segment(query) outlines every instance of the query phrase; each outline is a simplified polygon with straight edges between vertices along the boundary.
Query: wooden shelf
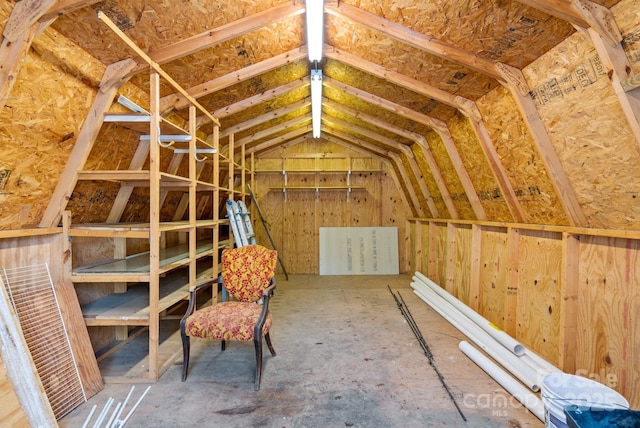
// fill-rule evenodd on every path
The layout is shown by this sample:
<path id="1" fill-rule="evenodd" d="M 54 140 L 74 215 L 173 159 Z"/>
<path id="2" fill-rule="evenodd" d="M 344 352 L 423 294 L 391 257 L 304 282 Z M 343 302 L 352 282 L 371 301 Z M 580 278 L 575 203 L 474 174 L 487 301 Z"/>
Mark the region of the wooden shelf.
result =
<path id="1" fill-rule="evenodd" d="M 270 190 L 366 190 L 366 186 L 359 185 L 355 186 L 339 185 L 341 186 L 274 186 L 270 187 Z"/>
<path id="2" fill-rule="evenodd" d="M 314 173 L 327 174 L 337 174 L 360 173 L 365 173 L 369 172 L 374 173 L 382 172 L 382 169 L 292 169 L 294 170 L 289 169 L 287 170 L 256 170 L 255 173 L 276 174 L 310 174 Z"/>
<path id="3" fill-rule="evenodd" d="M 148 282 L 150 273 L 149 262 L 149 252 L 145 252 L 135 254 L 119 260 L 113 260 L 76 268 L 72 271 L 71 281 L 75 282 Z M 160 264 L 159 275 L 190 263 L 188 244 L 181 245 L 167 248 L 159 250 Z M 210 255 L 213 251 L 212 243 L 208 242 L 199 242 L 196 247 L 196 258 L 201 258 Z"/>
<path id="4" fill-rule="evenodd" d="M 149 308 L 149 296 L 148 285 L 144 284 L 130 286 L 125 293 L 114 293 L 83 306 L 82 310 L 86 326 L 115 326 L 119 325 L 140 326 L 145 326 L 149 324 L 150 315 Z M 175 271 L 161 279 L 159 289 L 158 313 L 163 312 L 181 301 L 188 299 L 189 291 L 188 273 L 182 269 L 181 271 Z M 203 283 L 209 282 L 215 279 L 212 268 L 207 268 L 198 273 L 196 282 Z"/>

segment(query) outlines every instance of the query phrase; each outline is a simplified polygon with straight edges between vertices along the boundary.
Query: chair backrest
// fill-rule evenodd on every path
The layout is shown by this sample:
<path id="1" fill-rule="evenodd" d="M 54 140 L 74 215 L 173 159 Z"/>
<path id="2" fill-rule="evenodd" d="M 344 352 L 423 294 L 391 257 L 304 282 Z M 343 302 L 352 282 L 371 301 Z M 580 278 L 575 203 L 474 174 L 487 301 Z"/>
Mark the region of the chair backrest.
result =
<path id="1" fill-rule="evenodd" d="M 263 295 L 263 290 L 269 286 L 270 280 L 274 277 L 277 261 L 277 251 L 258 245 L 249 245 L 236 248 L 224 250 L 222 254 L 222 278 L 225 288 L 239 300 L 247 302 L 253 302 L 259 300 Z"/>

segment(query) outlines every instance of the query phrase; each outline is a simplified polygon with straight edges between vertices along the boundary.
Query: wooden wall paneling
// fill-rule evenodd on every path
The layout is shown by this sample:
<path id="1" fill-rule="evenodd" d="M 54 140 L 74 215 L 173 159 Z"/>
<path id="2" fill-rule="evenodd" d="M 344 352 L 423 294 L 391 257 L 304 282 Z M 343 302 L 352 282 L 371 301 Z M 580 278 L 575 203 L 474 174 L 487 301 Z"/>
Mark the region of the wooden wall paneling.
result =
<path id="1" fill-rule="evenodd" d="M 428 249 L 428 268 L 426 274 L 431 280 L 436 281 L 437 271 L 437 261 L 438 255 L 437 236 L 438 228 L 436 222 L 428 222 L 428 238 L 429 242 Z"/>
<path id="2" fill-rule="evenodd" d="M 519 278 L 518 274 L 519 262 L 519 242 L 520 230 L 516 228 L 508 228 L 506 232 L 507 234 L 507 277 L 504 313 L 504 324 L 503 328 L 505 332 L 515 338 L 516 332 L 517 305 Z"/>
<path id="3" fill-rule="evenodd" d="M 559 351 L 563 314 L 563 297 L 562 293 L 563 273 L 562 261 L 563 257 L 564 245 L 561 234 L 553 232 L 526 230 L 519 229 L 516 260 L 517 265 L 515 274 L 517 277 L 516 314 L 513 333 L 509 332 L 526 346 L 546 359 L 554 365 L 558 365 Z"/>
<path id="4" fill-rule="evenodd" d="M 637 362 L 640 358 L 640 324 L 638 321 L 638 314 L 640 314 L 640 240 L 627 240 L 625 255 L 627 263 L 625 270 L 625 279 L 629 288 L 632 292 L 632 298 L 630 303 L 629 301 L 628 325 L 626 329 L 627 339 L 629 341 L 627 359 L 628 363 L 623 372 L 623 379 L 625 383 L 620 389 L 631 404 L 633 409 L 640 407 L 640 383 L 636 380 L 640 378 L 640 368 Z"/>
<path id="5" fill-rule="evenodd" d="M 471 257 L 471 252 L 472 228 L 468 225 L 457 225 L 455 229 L 456 237 L 456 245 L 455 249 L 456 255 L 455 259 L 456 263 L 454 285 L 454 295 L 460 300 L 468 305 L 470 293 Z"/>
<path id="6" fill-rule="evenodd" d="M 423 222 L 417 221 L 407 223 L 406 231 L 412 243 L 411 259 L 411 271 L 412 275 L 416 271 L 423 273 L 423 255 L 424 251 L 423 242 Z"/>
<path id="7" fill-rule="evenodd" d="M 484 227 L 482 236 L 481 247 L 481 259 L 480 282 L 481 292 L 479 304 L 479 313 L 500 328 L 504 330 L 504 311 L 506 294 L 508 249 L 507 246 L 507 236 L 505 229 L 493 227 Z"/>
<path id="8" fill-rule="evenodd" d="M 435 259 L 435 271 L 433 280 L 443 288 L 447 286 L 447 270 L 448 252 L 449 248 L 448 243 L 448 227 L 446 223 L 436 223 L 435 250 L 437 255 Z"/>
<path id="9" fill-rule="evenodd" d="M 300 273 L 317 273 L 318 264 L 315 255 L 315 249 L 317 246 L 315 240 L 315 198 L 316 194 L 315 190 L 293 191 L 289 190 L 284 205 L 283 228 L 283 246 L 286 252 L 284 262 L 293 272 Z"/>
<path id="10" fill-rule="evenodd" d="M 636 309 L 638 300 L 633 286 L 637 286 L 637 273 L 631 273 L 629 264 L 631 251 L 625 239 L 618 238 L 581 236 L 579 273 L 578 318 L 576 372 L 587 377 L 596 378 L 626 396 L 638 394 L 630 391 L 640 389 L 640 383 L 631 381 L 629 370 L 638 362 L 633 359 L 633 353 L 629 351 L 634 348 L 634 319 L 636 314 L 631 311 Z M 637 264 L 637 256 L 633 259 Z M 638 245 L 634 243 L 635 251 Z"/>
<path id="11" fill-rule="evenodd" d="M 482 289 L 481 282 L 482 256 L 482 226 L 473 223 L 471 230 L 470 267 L 470 281 L 468 301 L 466 302 L 471 308 L 477 312 L 480 310 L 480 302 Z"/>
<path id="12" fill-rule="evenodd" d="M 558 359 L 557 364 L 559 368 L 568 373 L 575 373 L 576 369 L 577 346 L 579 275 L 579 266 L 580 236 L 564 232 L 562 236 L 563 243 L 562 248 L 562 263 L 563 275 L 561 279 L 560 306 L 561 317 L 560 322 L 560 329 L 558 341 Z"/>
<path id="13" fill-rule="evenodd" d="M 445 258 L 446 262 L 445 271 L 445 281 L 442 285 L 444 289 L 452 295 L 456 296 L 455 287 L 455 275 L 457 264 L 457 253 L 456 249 L 457 245 L 456 240 L 456 225 L 447 222 L 446 254 Z"/>

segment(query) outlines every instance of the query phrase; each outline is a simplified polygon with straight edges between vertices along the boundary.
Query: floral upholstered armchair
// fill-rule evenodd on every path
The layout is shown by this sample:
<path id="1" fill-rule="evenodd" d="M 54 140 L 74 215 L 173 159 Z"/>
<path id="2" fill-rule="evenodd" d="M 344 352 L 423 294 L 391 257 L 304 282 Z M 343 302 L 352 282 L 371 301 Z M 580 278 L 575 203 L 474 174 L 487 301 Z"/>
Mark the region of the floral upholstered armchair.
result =
<path id="1" fill-rule="evenodd" d="M 227 341 L 253 341 L 256 355 L 255 390 L 259 390 L 262 365 L 262 339 L 264 338 L 272 355 L 277 355 L 271 343 L 269 332 L 272 322 L 272 317 L 268 307 L 269 300 L 275 287 L 275 271 L 277 260 L 277 252 L 258 245 L 251 245 L 223 250 L 221 276 L 224 287 L 233 295 L 234 300 L 216 303 L 196 311 L 196 289 L 191 290 L 188 309 L 180 324 L 183 347 L 183 368 L 182 381 L 186 380 L 189 364 L 190 342 L 191 337 L 215 340 L 221 340 L 223 352 Z"/>

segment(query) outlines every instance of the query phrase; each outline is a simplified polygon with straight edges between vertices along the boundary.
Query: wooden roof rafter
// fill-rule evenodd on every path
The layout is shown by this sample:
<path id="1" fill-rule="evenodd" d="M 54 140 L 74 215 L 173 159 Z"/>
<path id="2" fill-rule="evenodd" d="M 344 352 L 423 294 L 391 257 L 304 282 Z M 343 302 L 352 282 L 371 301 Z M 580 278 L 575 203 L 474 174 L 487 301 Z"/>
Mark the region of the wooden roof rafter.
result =
<path id="1" fill-rule="evenodd" d="M 403 187 L 399 181 L 396 170 L 390 159 L 379 155 L 375 152 L 369 150 L 358 146 L 355 143 L 346 141 L 332 135 L 328 134 L 323 136 L 324 139 L 333 143 L 349 149 L 355 151 L 368 155 L 373 155 L 381 160 L 381 162 L 386 165 L 390 172 L 391 173 L 387 175 L 391 178 L 398 189 L 403 189 Z M 412 209 L 411 204 L 410 204 L 404 191 L 400 191 L 399 194 L 406 208 L 411 211 Z"/>
<path id="2" fill-rule="evenodd" d="M 517 0 L 518 2 L 537 9 L 555 17 L 569 22 L 574 25 L 586 29 L 591 28 L 595 31 L 612 46 L 618 45 L 622 40 L 622 36 L 609 9 L 594 2 L 587 0 Z"/>
<path id="3" fill-rule="evenodd" d="M 307 54 L 306 49 L 301 47 L 291 50 L 225 75 L 203 83 L 191 88 L 187 89 L 187 93 L 192 97 L 196 99 L 243 81 L 296 61 L 305 58 Z M 186 97 L 181 94 L 175 93 L 163 97 L 160 104 L 163 114 L 173 109 L 179 110 L 187 107 L 189 103 Z"/>
<path id="4" fill-rule="evenodd" d="M 290 1 L 281 5 L 275 6 L 262 12 L 250 15 L 224 25 L 208 30 L 196 35 L 164 47 L 149 53 L 150 58 L 159 64 L 163 64 L 189 55 L 267 26 L 275 22 L 295 16 L 304 13 L 305 9 L 304 2 Z M 148 68 L 147 64 L 141 63 L 133 72 L 138 72 Z"/>
<path id="5" fill-rule="evenodd" d="M 131 70 L 136 64 L 133 60 L 128 59 L 109 65 L 105 70 L 100 87 L 91 107 L 67 162 L 47 207 L 40 222 L 40 227 L 48 228 L 57 226 L 62 216 L 62 212 L 65 208 L 78 180 L 79 173 L 83 168 L 95 143 L 96 139 L 104 120 L 104 114 L 112 104 L 115 97 L 120 87 L 126 83 Z"/>
<path id="6" fill-rule="evenodd" d="M 301 100 L 275 110 L 270 111 L 261 115 L 224 129 L 220 134 L 221 138 L 225 137 L 232 133 L 236 133 L 244 131 L 250 128 L 263 123 L 283 116 L 303 108 L 310 106 L 311 102 L 310 97 L 306 97 Z"/>
<path id="7" fill-rule="evenodd" d="M 422 175 L 418 167 L 413 153 L 404 145 L 367 129 L 360 127 L 336 118 L 323 115 L 322 122 L 328 128 L 342 128 L 349 129 L 350 132 L 344 132 L 348 135 L 355 133 L 375 141 L 389 148 L 387 151 L 388 157 L 397 162 L 399 167 L 403 165 L 399 159 L 401 154 L 405 156 L 408 164 L 415 179 L 411 182 L 407 171 L 402 167 L 401 171 L 403 178 L 408 179 L 406 182 L 407 187 L 411 190 L 412 198 L 416 200 L 416 205 L 420 210 L 422 206 L 419 202 L 419 196 L 412 184 L 414 180 L 417 184 L 422 197 L 424 198 L 433 214 L 439 216 L 438 211 L 424 182 L 420 179 Z"/>
<path id="8" fill-rule="evenodd" d="M 599 35 L 595 30 L 590 29 L 586 32 L 590 37 L 599 56 L 609 72 L 611 83 L 614 90 L 637 143 L 640 149 L 640 88 L 637 87 L 626 90 L 623 83 L 632 76 L 632 68 L 628 58 L 625 52 L 620 45 L 613 47 L 604 42 L 604 38 Z M 640 73 L 634 77 L 640 82 Z"/>
<path id="9" fill-rule="evenodd" d="M 464 166 L 448 128 L 444 122 L 380 97 L 328 77 L 323 77 L 323 85 L 333 88 L 353 96 L 410 120 L 429 126 L 439 135 L 447 152 L 474 212 L 476 218 L 486 220 L 487 217 L 481 202 L 474 188 L 468 172 Z"/>
<path id="10" fill-rule="evenodd" d="M 293 91 L 310 85 L 310 78 L 305 76 L 305 77 L 285 84 L 261 93 L 255 95 L 219 109 L 213 112 L 214 117 L 222 118 L 232 115 L 261 103 L 269 101 Z M 197 118 L 196 123 L 198 128 L 207 118 L 203 116 Z"/>
<path id="11" fill-rule="evenodd" d="M 390 124 L 370 115 L 364 113 L 331 100 L 327 100 L 322 103 L 380 128 L 396 134 L 404 138 L 412 140 L 421 148 L 426 147 L 426 139 L 421 135 L 417 133 L 408 131 L 400 127 Z M 440 170 L 430 150 L 423 151 L 429 165 L 430 172 L 437 186 L 449 213 L 450 217 L 455 219 L 459 218 L 457 210 L 453 204 L 452 199 L 444 181 Z M 414 170 L 415 177 L 420 177 L 424 175 L 411 149 L 403 144 L 399 144 L 398 146 L 410 160 L 410 164 Z M 429 195 L 429 191 L 426 187 L 426 183 L 423 179 L 418 179 L 418 183 L 424 195 Z"/>
<path id="12" fill-rule="evenodd" d="M 401 25 L 378 16 L 346 3 L 341 2 L 336 5 L 329 5 L 324 8 L 329 14 L 367 26 L 399 41 L 433 55 L 469 68 L 499 80 L 503 84 L 507 81 L 524 93 L 528 92 L 528 86 L 523 77 L 507 71 L 513 67 L 494 60 L 488 59 L 450 44 L 441 41 L 432 36 L 428 36 Z"/>
<path id="13" fill-rule="evenodd" d="M 329 58 L 340 61 L 397 85 L 429 97 L 452 107 L 456 108 L 468 118 L 472 127 L 489 163 L 491 170 L 514 220 L 518 222 L 525 222 L 526 216 L 505 171 L 503 166 L 490 139 L 480 113 L 474 101 L 454 95 L 411 78 L 395 71 L 387 69 L 379 65 L 334 48 L 327 46 L 324 54 Z"/>
<path id="14" fill-rule="evenodd" d="M 309 125 L 303 126 L 288 132 L 265 141 L 259 143 L 250 147 L 246 148 L 245 154 L 248 155 L 258 153 L 273 147 L 277 145 L 285 143 L 290 140 L 300 136 L 307 133 L 311 132 L 312 129 L 310 123 Z"/>
<path id="15" fill-rule="evenodd" d="M 297 117 L 284 122 L 280 123 L 266 129 L 259 131 L 247 136 L 240 139 L 236 140 L 236 146 L 246 145 L 251 143 L 256 142 L 269 136 L 274 134 L 288 130 L 290 128 L 296 128 L 306 123 L 311 121 L 311 116 L 303 116 L 301 117 Z"/>
<path id="16" fill-rule="evenodd" d="M 330 127 L 322 130 L 329 134 L 346 141 L 355 146 L 363 148 L 388 159 L 394 171 L 396 185 L 401 189 L 408 207 L 412 213 L 423 213 L 422 207 L 419 203 L 418 198 L 413 188 L 409 186 L 410 182 L 406 174 L 406 172 L 398 154 L 381 148 L 346 133 Z"/>
<path id="17" fill-rule="evenodd" d="M 327 11 L 332 14 L 370 27 L 411 46 L 440 57 L 474 69 L 497 79 L 511 92 L 521 110 L 523 119 L 526 123 L 549 172 L 554 186 L 566 213 L 572 225 L 586 225 L 586 219 L 578 202 L 577 197 L 565 174 L 546 130 L 542 123 L 531 98 L 529 87 L 521 71 L 504 63 L 483 58 L 459 48 L 387 20 L 348 4 L 341 3 L 336 6 L 327 6 Z"/>

